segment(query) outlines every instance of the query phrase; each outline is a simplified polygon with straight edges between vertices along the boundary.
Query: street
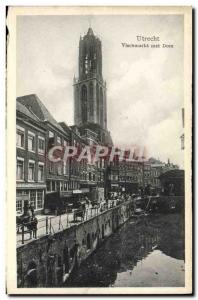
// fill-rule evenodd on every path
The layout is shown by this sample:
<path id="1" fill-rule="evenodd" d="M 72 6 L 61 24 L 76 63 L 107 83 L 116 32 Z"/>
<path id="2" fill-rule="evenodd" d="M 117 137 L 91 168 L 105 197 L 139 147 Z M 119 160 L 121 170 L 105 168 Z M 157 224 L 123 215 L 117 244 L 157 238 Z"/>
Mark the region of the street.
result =
<path id="1" fill-rule="evenodd" d="M 87 205 L 86 207 L 84 219 L 78 218 L 74 221 L 74 216 L 75 210 L 70 213 L 66 213 L 61 215 L 55 216 L 57 215 L 38 215 L 36 216 L 38 220 L 37 231 L 37 239 L 38 239 L 48 234 L 52 234 L 56 232 L 61 231 L 67 228 L 79 223 L 79 222 L 87 220 L 95 216 L 102 211 L 101 208 L 94 208 L 90 206 Z M 31 232 L 29 231 L 25 228 L 24 235 L 24 243 L 26 243 L 30 242 L 34 239 L 32 238 L 31 237 Z M 20 246 L 22 244 L 22 233 L 21 228 L 17 234 L 17 246 Z M 111 206 L 111 204 L 109 203 L 108 210 Z M 20 225 L 19 228 L 21 227 Z"/>

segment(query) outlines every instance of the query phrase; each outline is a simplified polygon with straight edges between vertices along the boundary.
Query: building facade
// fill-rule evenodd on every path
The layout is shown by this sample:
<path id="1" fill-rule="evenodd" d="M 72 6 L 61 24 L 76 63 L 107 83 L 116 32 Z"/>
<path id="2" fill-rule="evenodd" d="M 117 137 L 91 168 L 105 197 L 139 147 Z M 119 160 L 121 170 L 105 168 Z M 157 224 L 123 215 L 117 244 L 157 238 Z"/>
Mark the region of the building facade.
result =
<path id="1" fill-rule="evenodd" d="M 60 162 L 53 162 L 50 160 L 48 155 L 51 148 L 55 146 L 60 146 L 64 147 L 70 144 L 71 135 L 69 127 L 63 129 L 61 125 L 56 121 L 47 109 L 42 102 L 37 96 L 33 94 L 34 95 L 28 95 L 21 97 L 17 98 L 17 101 L 21 103 L 27 110 L 31 110 L 32 113 L 38 121 L 45 129 L 45 169 L 46 189 L 46 193 L 57 191 L 62 191 L 67 190 L 71 187 L 71 183 L 69 181 L 69 172 L 70 168 L 69 163 L 65 162 L 60 158 Z"/>
<path id="2" fill-rule="evenodd" d="M 45 127 L 37 118 L 33 113 L 22 104 L 18 101 L 16 101 L 16 210 L 17 214 L 22 214 L 25 201 L 29 201 L 34 208 L 35 212 L 39 213 L 43 210 L 44 197 L 46 189 L 46 180 L 45 165 L 46 167 L 45 152 L 46 147 L 45 136 L 46 132 Z"/>

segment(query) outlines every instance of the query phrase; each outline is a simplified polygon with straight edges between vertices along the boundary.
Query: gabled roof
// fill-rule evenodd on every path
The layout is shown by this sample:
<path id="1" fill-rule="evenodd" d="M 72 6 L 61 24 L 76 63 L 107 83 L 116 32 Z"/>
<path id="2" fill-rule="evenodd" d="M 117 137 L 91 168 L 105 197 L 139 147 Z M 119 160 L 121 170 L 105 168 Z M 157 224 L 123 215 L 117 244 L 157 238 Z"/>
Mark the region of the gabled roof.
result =
<path id="1" fill-rule="evenodd" d="M 60 125 L 53 117 L 50 112 L 49 112 L 45 106 L 38 97 L 38 96 L 34 94 L 29 94 L 31 95 L 27 95 L 20 97 L 17 98 L 17 101 L 24 105 L 28 110 L 42 121 L 46 121 L 53 125 L 55 127 L 63 132 L 64 132 L 63 128 Z"/>
<path id="2" fill-rule="evenodd" d="M 27 109 L 26 106 L 25 106 L 18 101 L 16 101 L 16 111 L 21 113 L 25 115 L 33 120 L 38 122 L 38 118 Z"/>

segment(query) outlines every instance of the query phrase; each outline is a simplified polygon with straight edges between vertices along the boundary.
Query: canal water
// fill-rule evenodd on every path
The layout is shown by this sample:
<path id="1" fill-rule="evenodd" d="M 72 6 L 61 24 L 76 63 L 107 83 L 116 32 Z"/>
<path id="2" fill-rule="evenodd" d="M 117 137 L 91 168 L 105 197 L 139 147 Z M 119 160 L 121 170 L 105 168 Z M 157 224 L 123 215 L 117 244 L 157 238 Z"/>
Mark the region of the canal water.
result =
<path id="1" fill-rule="evenodd" d="M 65 285 L 72 287 L 181 287 L 185 285 L 184 240 L 184 228 L 183 219 L 180 214 L 167 214 L 165 215 L 154 215 L 138 219 L 131 219 L 115 233 L 105 241 L 99 249 L 89 257 L 71 277 Z"/>

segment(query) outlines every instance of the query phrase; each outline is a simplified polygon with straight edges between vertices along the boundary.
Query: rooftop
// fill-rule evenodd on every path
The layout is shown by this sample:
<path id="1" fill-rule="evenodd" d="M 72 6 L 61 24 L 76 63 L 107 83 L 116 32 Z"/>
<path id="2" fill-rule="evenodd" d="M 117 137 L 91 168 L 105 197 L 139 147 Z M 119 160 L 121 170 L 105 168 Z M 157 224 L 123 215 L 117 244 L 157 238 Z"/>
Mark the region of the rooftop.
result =
<path id="1" fill-rule="evenodd" d="M 63 132 L 64 132 L 63 128 L 61 126 L 53 117 L 51 113 L 50 113 L 42 102 L 38 97 L 36 94 L 29 94 L 31 95 L 27 95 L 20 97 L 17 98 L 17 102 L 21 104 L 26 107 L 26 111 L 28 111 L 36 117 L 41 121 L 46 121 L 53 125 L 55 127 Z"/>

